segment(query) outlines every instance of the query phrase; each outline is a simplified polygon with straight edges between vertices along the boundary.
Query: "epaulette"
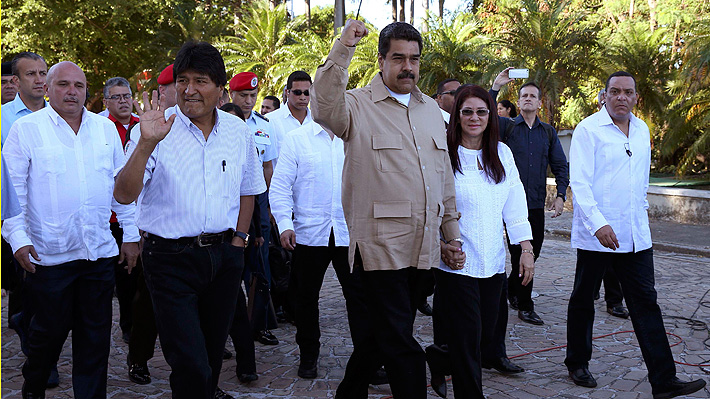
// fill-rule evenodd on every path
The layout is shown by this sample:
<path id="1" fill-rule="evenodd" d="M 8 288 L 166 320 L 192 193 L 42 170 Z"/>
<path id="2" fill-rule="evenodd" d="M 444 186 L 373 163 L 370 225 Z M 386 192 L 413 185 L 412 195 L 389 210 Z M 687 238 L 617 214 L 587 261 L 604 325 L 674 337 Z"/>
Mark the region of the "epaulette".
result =
<path id="1" fill-rule="evenodd" d="M 259 117 L 266 121 L 267 122 L 269 122 L 269 119 L 263 115 L 256 111 L 254 111 L 254 114 Z"/>

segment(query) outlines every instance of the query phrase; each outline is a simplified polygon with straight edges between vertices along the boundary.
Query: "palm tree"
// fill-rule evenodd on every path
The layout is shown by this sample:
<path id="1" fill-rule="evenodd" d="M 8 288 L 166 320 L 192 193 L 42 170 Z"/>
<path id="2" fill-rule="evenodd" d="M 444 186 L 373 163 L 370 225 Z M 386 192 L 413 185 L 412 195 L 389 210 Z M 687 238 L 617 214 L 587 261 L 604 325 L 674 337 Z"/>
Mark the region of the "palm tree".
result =
<path id="1" fill-rule="evenodd" d="M 450 23 L 428 14 L 427 21 L 429 30 L 423 34 L 424 47 L 422 57 L 419 86 L 421 90 L 427 93 L 435 93 L 437 83 L 448 78 L 455 78 L 462 82 L 479 83 L 484 74 L 485 66 L 492 62 L 486 46 L 490 40 L 479 34 L 482 24 L 469 13 L 460 13 Z"/>
<path id="2" fill-rule="evenodd" d="M 506 49 L 509 56 L 509 64 L 530 69 L 530 80 L 534 81 L 541 87 L 543 94 L 543 112 L 554 126 L 560 122 L 560 110 L 563 98 L 574 98 L 583 96 L 578 83 L 585 81 L 597 71 L 596 66 L 599 48 L 596 29 L 585 24 L 586 16 L 585 11 L 569 7 L 571 0 L 522 0 L 522 6 L 505 8 L 502 13 L 504 18 L 504 27 L 496 36 L 495 45 Z"/>
<path id="3" fill-rule="evenodd" d="M 224 58 L 228 75 L 234 75 L 239 72 L 250 71 L 256 73 L 260 80 L 260 97 L 271 94 L 280 93 L 281 76 L 275 75 L 273 67 L 284 62 L 285 46 L 295 43 L 285 4 L 281 4 L 271 9 L 271 4 L 261 0 L 253 3 L 251 11 L 247 12 L 236 27 L 234 36 L 223 36 L 217 39 L 215 45 L 221 52 Z"/>

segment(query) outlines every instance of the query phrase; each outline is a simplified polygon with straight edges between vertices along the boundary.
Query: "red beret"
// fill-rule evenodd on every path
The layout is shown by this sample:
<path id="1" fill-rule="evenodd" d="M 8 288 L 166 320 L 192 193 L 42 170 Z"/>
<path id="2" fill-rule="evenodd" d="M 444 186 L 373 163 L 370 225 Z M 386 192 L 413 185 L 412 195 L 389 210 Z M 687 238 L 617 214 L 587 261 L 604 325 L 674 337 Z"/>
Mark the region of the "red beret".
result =
<path id="1" fill-rule="evenodd" d="M 254 89 L 258 87 L 258 79 L 256 74 L 251 72 L 243 72 L 236 75 L 231 79 L 229 83 L 229 87 L 230 91 L 235 91 L 250 90 Z"/>
<path id="2" fill-rule="evenodd" d="M 157 82 L 160 85 L 166 85 L 170 84 L 174 82 L 173 73 L 173 64 L 171 64 L 163 70 L 158 77 Z"/>

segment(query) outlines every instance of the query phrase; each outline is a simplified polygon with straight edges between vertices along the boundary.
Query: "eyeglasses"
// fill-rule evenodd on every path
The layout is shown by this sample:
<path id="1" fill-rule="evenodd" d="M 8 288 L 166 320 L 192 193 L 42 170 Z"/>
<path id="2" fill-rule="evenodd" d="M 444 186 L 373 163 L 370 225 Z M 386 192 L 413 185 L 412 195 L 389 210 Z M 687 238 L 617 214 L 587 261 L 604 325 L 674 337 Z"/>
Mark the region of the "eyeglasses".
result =
<path id="1" fill-rule="evenodd" d="M 626 154 L 630 157 L 632 156 L 632 153 L 630 149 L 629 143 L 627 142 L 628 143 L 624 143 L 625 150 Z"/>
<path id="2" fill-rule="evenodd" d="M 130 101 L 132 98 L 132 94 L 128 93 L 124 93 L 126 94 L 118 94 L 107 97 L 106 99 L 109 100 L 117 101 L 121 99 L 128 101 Z"/>
<path id="3" fill-rule="evenodd" d="M 306 90 L 294 89 L 289 91 L 297 96 L 306 95 L 304 96 L 309 96 L 310 93 L 308 89 Z"/>
<path id="4" fill-rule="evenodd" d="M 450 91 L 446 91 L 438 94 L 440 96 L 448 94 L 453 95 L 455 94 L 456 90 L 448 90 Z"/>
<path id="5" fill-rule="evenodd" d="M 461 109 L 460 111 L 460 115 L 462 116 L 469 117 L 473 115 L 475 113 L 477 116 L 482 118 L 488 116 L 489 112 L 490 112 L 489 109 L 482 108 L 478 109 L 475 110 L 466 108 L 467 109 Z"/>

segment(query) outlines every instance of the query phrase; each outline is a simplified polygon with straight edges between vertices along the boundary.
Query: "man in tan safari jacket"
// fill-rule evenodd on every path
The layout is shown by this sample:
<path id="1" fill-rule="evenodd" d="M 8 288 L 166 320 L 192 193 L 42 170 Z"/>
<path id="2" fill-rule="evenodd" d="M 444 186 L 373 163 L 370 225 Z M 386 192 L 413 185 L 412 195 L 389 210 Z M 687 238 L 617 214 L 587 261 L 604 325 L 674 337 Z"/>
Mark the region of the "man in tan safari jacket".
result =
<path id="1" fill-rule="evenodd" d="M 312 112 L 315 120 L 328 127 L 345 142 L 342 201 L 350 236 L 350 261 L 354 275 L 360 275 L 367 298 L 373 334 L 372 348 L 379 346 L 394 398 L 426 398 L 425 354 L 412 335 L 418 293 L 418 280 L 430 276 L 424 271 L 439 265 L 441 247 L 460 269 L 465 259 L 461 247 L 455 199 L 454 179 L 447 150 L 444 122 L 436 102 L 417 88 L 422 41 L 419 32 L 409 24 L 399 22 L 388 25 L 380 34 L 378 52 L 380 72 L 365 88 L 346 91 L 348 79 L 347 71 L 357 44 L 368 32 L 361 21 L 349 20 L 326 60 L 317 70 L 312 92 Z M 372 361 L 375 355 L 354 351 L 345 376 L 335 398 L 366 397 L 368 377 L 377 363 Z"/>

